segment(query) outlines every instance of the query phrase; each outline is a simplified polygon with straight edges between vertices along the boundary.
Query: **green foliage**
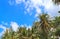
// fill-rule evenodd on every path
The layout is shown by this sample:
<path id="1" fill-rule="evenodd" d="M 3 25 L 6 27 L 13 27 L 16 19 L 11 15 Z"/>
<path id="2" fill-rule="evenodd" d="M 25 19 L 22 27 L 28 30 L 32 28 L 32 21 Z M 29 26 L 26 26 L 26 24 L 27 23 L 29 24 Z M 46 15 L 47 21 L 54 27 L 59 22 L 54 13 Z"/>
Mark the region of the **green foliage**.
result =
<path id="1" fill-rule="evenodd" d="M 60 5 L 60 0 L 52 0 L 55 4 Z"/>
<path id="2" fill-rule="evenodd" d="M 56 36 L 60 36 L 60 28 L 56 30 L 55 34 Z"/>
<path id="3" fill-rule="evenodd" d="M 49 15 L 48 14 L 42 14 L 42 15 L 39 15 L 39 19 L 40 19 L 40 21 L 37 21 L 33 23 L 33 25 L 32 25 L 31 29 L 29 28 L 28 29 L 26 27 L 20 27 L 18 29 L 16 32 L 14 31 L 13 30 L 12 27 L 10 29 L 6 29 L 6 31 L 4 32 L 4 34 L 2 35 L 2 39 L 51 39 L 51 36 L 60 36 L 60 16 L 59 17 L 57 16 L 57 17 L 54 17 L 55 19 L 53 19 L 51 20 L 49 19 Z M 51 32 L 51 28 L 53 28 Z M 56 31 L 53 30 L 56 29 Z M 54 32 L 53 31 L 54 31 Z M 54 33 L 54 34 L 53 34 Z M 54 39 L 54 38 L 53 39 Z"/>

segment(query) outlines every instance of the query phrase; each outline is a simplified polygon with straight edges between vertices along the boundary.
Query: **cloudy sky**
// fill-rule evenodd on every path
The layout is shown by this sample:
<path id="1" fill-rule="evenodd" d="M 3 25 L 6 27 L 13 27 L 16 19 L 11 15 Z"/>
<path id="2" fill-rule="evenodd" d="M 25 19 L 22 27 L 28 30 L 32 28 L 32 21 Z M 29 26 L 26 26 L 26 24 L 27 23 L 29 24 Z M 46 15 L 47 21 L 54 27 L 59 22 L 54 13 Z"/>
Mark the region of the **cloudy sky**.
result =
<path id="1" fill-rule="evenodd" d="M 8 28 L 12 26 L 13 30 L 16 31 L 19 26 L 27 25 L 25 26 L 28 28 L 30 28 L 34 21 L 35 20 L 37 19 L 38 15 L 43 13 L 43 12 L 48 14 L 52 17 L 55 16 L 59 16 L 60 14 L 58 14 L 58 10 L 60 10 L 60 5 L 58 6 L 54 5 L 54 3 L 50 0 L 0 0 L 0 36 L 3 34 L 7 27 Z"/>

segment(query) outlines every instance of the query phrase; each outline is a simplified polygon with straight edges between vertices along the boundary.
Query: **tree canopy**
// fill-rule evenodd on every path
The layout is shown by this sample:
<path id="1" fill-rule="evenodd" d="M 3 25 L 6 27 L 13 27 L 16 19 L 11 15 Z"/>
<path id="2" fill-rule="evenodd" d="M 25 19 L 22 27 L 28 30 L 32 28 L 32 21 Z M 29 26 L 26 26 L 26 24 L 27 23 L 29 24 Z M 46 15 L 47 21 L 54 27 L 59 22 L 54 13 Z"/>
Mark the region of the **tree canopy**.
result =
<path id="1" fill-rule="evenodd" d="M 37 21 L 33 23 L 32 27 L 27 29 L 26 27 L 19 27 L 17 31 L 15 31 L 17 32 L 13 31 L 12 26 L 10 29 L 6 29 L 6 30 L 2 36 L 2 39 L 52 39 L 51 36 L 60 36 L 60 28 L 59 30 L 60 26 L 60 16 L 57 16 L 53 18 L 55 19 L 50 18 L 52 19 L 51 21 L 48 14 L 42 14 L 43 15 L 39 15 L 38 19 L 39 17 L 40 21 Z M 54 37 L 52 38 L 54 39 Z M 56 30 L 55 31 L 55 29 L 56 29 Z M 54 35 L 54 33 L 55 33 L 55 34 Z"/>

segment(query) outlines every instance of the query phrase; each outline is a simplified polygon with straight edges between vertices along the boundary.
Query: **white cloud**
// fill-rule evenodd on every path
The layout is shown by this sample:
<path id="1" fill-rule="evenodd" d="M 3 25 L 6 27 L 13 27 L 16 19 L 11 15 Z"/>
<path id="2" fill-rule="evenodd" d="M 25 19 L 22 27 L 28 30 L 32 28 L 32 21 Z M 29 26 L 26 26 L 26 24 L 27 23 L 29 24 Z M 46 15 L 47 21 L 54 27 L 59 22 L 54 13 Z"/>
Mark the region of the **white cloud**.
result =
<path id="1" fill-rule="evenodd" d="M 9 24 L 6 22 L 2 21 L 2 24 L 7 26 Z"/>
<path id="2" fill-rule="evenodd" d="M 16 4 L 20 4 L 21 2 L 25 2 L 25 0 L 15 0 Z"/>
<path id="3" fill-rule="evenodd" d="M 6 27 L 5 27 L 2 25 L 0 25 L 0 28 L 4 29 L 3 30 L 0 34 L 1 37 L 4 32 L 5 30 L 6 32 Z"/>
<path id="4" fill-rule="evenodd" d="M 59 7 L 53 4 L 52 0 L 26 0 L 28 1 L 22 0 L 16 0 L 16 4 L 24 3 L 25 4 L 25 8 L 27 12 L 24 13 L 30 12 L 31 12 L 31 9 L 32 11 L 35 7 L 36 11 L 35 16 L 36 17 L 41 13 L 43 12 L 40 10 L 43 10 L 39 7 L 44 6 L 44 12 L 48 12 L 48 14 L 50 14 L 52 16 L 59 15 L 58 12 L 59 9 L 60 11 L 60 5 Z M 29 13 L 29 14 L 30 14 L 31 13 Z"/>
<path id="5" fill-rule="evenodd" d="M 35 15 L 36 18 L 40 13 L 42 13 L 40 8 L 37 7 L 36 10 L 37 11 Z"/>
<path id="6" fill-rule="evenodd" d="M 14 31 L 18 31 L 17 30 L 19 26 L 16 22 L 11 22 L 10 26 L 12 26 L 12 28 Z"/>

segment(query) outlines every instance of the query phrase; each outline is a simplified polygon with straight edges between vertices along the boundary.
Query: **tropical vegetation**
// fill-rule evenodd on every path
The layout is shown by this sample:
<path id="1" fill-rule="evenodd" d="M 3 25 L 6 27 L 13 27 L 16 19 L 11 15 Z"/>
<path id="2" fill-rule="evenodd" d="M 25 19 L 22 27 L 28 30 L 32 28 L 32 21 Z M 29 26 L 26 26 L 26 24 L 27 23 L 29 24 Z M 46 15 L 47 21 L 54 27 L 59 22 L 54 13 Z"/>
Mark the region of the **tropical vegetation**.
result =
<path id="1" fill-rule="evenodd" d="M 33 22 L 33 23 L 32 27 L 27 29 L 26 27 L 19 27 L 17 31 L 14 31 L 11 26 L 8 30 L 7 28 L 6 30 L 2 36 L 2 39 L 56 39 L 60 37 L 60 16 L 57 16 L 52 18 L 47 14 L 42 14 L 38 16 L 39 20 L 40 21 L 37 21 Z"/>
<path id="2" fill-rule="evenodd" d="M 11 26 L 8 30 L 7 28 L 6 30 L 2 36 L 1 39 L 56 39 L 60 38 L 60 16 L 56 16 L 52 18 L 53 17 L 51 17 L 47 14 L 43 14 L 45 13 L 42 14 L 38 16 L 39 20 L 40 21 L 37 21 L 33 22 L 33 23 L 32 27 L 27 29 L 26 27 L 19 27 L 17 31 L 14 31 L 12 28 Z M 60 4 L 60 0 L 52 0 L 54 3 L 59 5 Z M 59 10 L 59 12 L 60 12 L 60 11 Z M 25 26 L 25 25 L 24 24 L 24 26 Z"/>

